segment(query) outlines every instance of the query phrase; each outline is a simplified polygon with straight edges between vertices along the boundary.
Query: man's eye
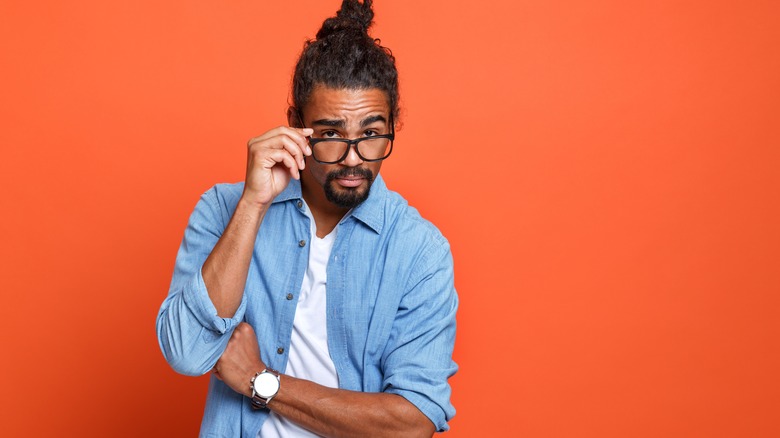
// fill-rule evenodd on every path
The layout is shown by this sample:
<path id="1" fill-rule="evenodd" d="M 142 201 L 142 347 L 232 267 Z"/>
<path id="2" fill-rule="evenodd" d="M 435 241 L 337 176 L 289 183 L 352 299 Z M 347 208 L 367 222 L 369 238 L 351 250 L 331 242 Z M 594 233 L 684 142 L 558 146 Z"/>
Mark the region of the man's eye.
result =
<path id="1" fill-rule="evenodd" d="M 373 136 L 378 135 L 378 132 L 377 132 L 373 130 L 368 130 L 364 132 L 364 136 L 366 137 L 370 137 Z"/>
<path id="2" fill-rule="evenodd" d="M 327 138 L 332 138 L 337 137 L 339 136 L 337 132 L 336 131 L 328 130 L 330 131 L 325 131 L 322 133 L 322 137 Z"/>

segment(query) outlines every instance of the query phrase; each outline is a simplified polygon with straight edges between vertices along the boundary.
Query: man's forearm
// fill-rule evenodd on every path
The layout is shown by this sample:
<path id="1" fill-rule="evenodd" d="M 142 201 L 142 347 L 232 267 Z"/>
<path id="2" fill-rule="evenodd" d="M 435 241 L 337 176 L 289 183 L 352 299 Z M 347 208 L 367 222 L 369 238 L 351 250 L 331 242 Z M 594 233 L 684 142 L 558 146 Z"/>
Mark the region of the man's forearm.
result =
<path id="1" fill-rule="evenodd" d="M 268 404 L 268 408 L 307 429 L 325 437 L 398 437 L 430 437 L 435 431 L 435 426 L 416 406 L 401 396 L 389 393 L 366 393 L 326 387 L 310 381 L 282 375 L 279 391 Z M 236 392 L 251 398 L 252 392 L 249 382 L 256 373 L 266 368 L 261 358 L 256 334 L 250 324 L 242 323 L 235 328 L 228 344 L 215 367 L 215 375 Z"/>
<path id="2" fill-rule="evenodd" d="M 210 298 L 220 317 L 228 318 L 233 317 L 241 302 L 251 259 L 259 227 L 268 207 L 260 208 L 247 202 L 240 200 L 232 217 L 224 232 L 203 265 L 202 272 L 203 279 Z"/>
<path id="3" fill-rule="evenodd" d="M 327 437 L 399 437 L 431 437 L 435 431 L 435 427 L 431 421 L 409 401 L 399 395 L 386 393 L 365 393 L 326 387 L 310 381 L 282 375 L 280 392 L 269 404 L 270 409 L 309 430 Z"/>

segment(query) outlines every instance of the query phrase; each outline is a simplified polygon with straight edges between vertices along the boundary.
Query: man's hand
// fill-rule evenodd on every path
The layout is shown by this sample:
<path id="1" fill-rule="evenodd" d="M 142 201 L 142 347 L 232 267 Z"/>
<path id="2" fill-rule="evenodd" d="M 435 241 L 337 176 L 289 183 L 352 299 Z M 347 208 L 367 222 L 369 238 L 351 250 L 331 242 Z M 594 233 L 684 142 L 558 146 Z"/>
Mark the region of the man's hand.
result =
<path id="1" fill-rule="evenodd" d="M 242 322 L 235 329 L 223 354 L 217 362 L 213 370 L 217 378 L 223 381 L 235 391 L 246 396 L 251 397 L 250 381 L 253 376 L 266 368 L 261 357 L 256 335 L 253 329 L 248 323 Z"/>
<path id="2" fill-rule="evenodd" d="M 244 193 L 244 197 L 250 202 L 256 205 L 263 206 L 267 205 L 288 185 L 291 178 L 300 179 L 300 171 L 305 167 L 304 156 L 311 155 L 311 150 L 305 137 L 313 134 L 313 130 L 309 128 L 294 128 L 281 126 L 273 129 L 257 137 L 251 139 L 248 143 L 247 169 Z"/>

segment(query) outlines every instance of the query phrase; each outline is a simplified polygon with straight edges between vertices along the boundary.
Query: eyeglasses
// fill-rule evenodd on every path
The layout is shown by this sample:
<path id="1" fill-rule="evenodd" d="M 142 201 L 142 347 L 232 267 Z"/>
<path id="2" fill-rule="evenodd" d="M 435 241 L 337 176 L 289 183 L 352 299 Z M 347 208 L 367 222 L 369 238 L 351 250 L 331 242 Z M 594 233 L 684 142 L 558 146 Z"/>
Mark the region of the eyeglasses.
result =
<path id="1" fill-rule="evenodd" d="M 363 161 L 370 162 L 380 161 L 386 159 L 392 153 L 394 138 L 394 125 L 391 113 L 389 122 L 391 131 L 389 134 L 381 134 L 355 139 L 333 138 L 319 138 L 309 137 L 309 143 L 312 149 L 312 158 L 319 163 L 324 164 L 336 164 L 342 162 L 349 155 L 350 147 L 354 145 L 356 153 Z M 298 112 L 299 118 L 303 127 L 306 127 L 303 121 L 302 113 Z"/>

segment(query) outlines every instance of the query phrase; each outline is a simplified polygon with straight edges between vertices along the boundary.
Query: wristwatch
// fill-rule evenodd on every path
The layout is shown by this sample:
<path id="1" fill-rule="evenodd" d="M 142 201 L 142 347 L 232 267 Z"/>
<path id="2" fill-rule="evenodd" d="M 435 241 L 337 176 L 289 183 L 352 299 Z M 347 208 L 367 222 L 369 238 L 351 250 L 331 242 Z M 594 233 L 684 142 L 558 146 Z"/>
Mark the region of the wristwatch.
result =
<path id="1" fill-rule="evenodd" d="M 280 377 L 278 372 L 270 368 L 267 368 L 262 371 L 255 374 L 250 381 L 250 385 L 252 392 L 251 402 L 254 409 L 264 409 L 272 399 L 278 393 L 280 386 Z"/>

